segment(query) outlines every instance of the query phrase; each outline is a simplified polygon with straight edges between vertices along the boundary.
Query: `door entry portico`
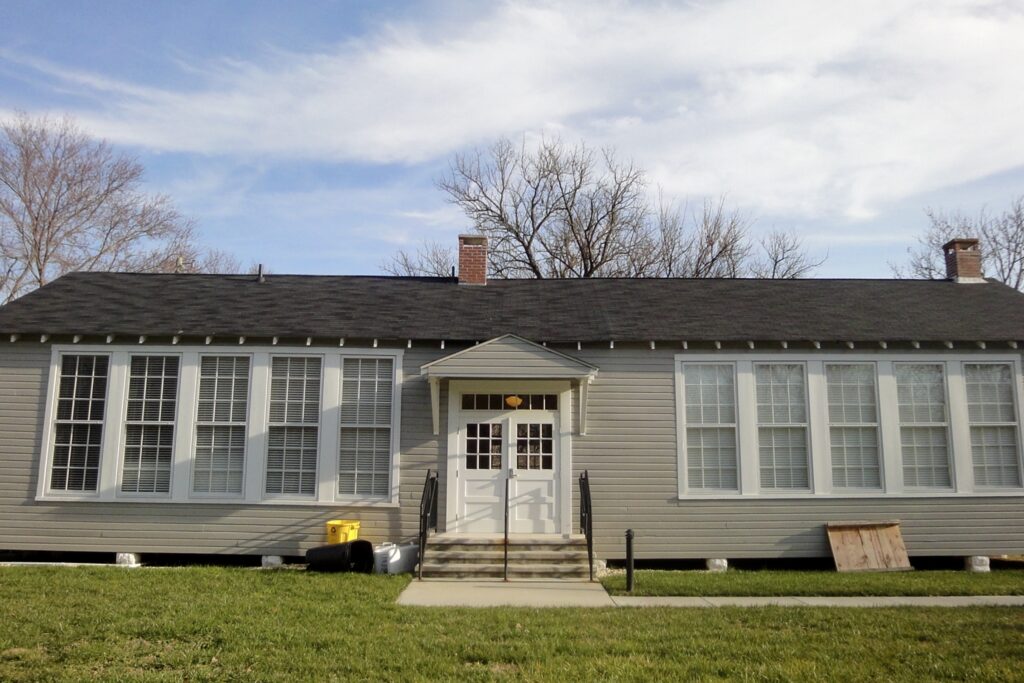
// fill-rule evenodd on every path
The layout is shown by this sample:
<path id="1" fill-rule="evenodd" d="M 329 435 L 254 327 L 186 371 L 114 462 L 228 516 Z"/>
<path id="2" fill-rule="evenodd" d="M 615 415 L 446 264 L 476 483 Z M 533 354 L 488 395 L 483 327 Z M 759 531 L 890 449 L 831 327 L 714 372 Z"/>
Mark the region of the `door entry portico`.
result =
<path id="1" fill-rule="evenodd" d="M 597 367 L 572 356 L 512 334 L 502 335 L 422 365 L 420 374 L 428 380 L 433 433 L 438 436 L 447 433 L 446 472 L 441 484 L 444 490 L 444 533 L 503 534 L 506 508 L 510 515 L 510 533 L 571 535 L 572 432 L 574 419 L 579 436 L 586 433 L 589 386 L 599 372 Z"/>

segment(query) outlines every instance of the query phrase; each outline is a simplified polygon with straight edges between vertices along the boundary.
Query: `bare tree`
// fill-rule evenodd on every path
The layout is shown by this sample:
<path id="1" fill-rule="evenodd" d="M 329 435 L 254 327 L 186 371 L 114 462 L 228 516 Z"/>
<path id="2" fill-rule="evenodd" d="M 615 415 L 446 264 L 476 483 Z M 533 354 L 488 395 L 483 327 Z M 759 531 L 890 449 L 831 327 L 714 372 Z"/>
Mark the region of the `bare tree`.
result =
<path id="1" fill-rule="evenodd" d="M 439 187 L 468 215 L 476 230 L 489 237 L 491 268 L 497 277 L 586 277 L 621 274 L 632 248 L 645 239 L 647 210 L 643 172 L 631 164 L 619 162 L 608 149 L 597 153 L 583 145 L 568 147 L 557 141 L 542 141 L 534 152 L 502 138 L 488 150 L 456 155 L 448 175 L 439 181 Z"/>
<path id="2" fill-rule="evenodd" d="M 502 138 L 489 148 L 455 156 L 448 172 L 437 185 L 469 218 L 474 230 L 489 238 L 489 272 L 497 278 L 678 277 L 738 277 L 754 272 L 754 248 L 747 233 L 752 221 L 740 212 L 728 209 L 724 200 L 707 201 L 693 211 L 662 199 L 652 203 L 645 172 L 633 163 L 621 161 L 610 148 L 596 151 L 582 143 L 571 147 L 558 140 L 542 140 L 534 149 Z M 386 273 L 440 275 L 438 264 L 447 269 L 456 261 L 453 250 L 426 243 L 417 253 L 401 251 L 382 266 Z M 785 266 L 772 270 L 798 278 L 818 265 L 805 256 L 797 239 L 786 244 Z"/>
<path id="3" fill-rule="evenodd" d="M 401 250 L 381 266 L 387 274 L 399 276 L 425 276 L 450 277 L 457 264 L 457 260 L 454 249 L 434 242 L 426 242 L 415 252 Z"/>
<path id="4" fill-rule="evenodd" d="M 106 142 L 89 136 L 68 119 L 35 118 L 19 113 L 9 120 L 0 121 L 0 297 L 6 302 L 74 270 L 179 271 L 239 270 L 238 262 L 225 253 L 203 250 L 197 244 L 193 223 L 176 210 L 167 196 L 146 194 L 141 189 L 143 168 L 136 160 L 114 151 Z"/>
<path id="5" fill-rule="evenodd" d="M 726 209 L 724 197 L 715 202 L 705 201 L 699 209 L 676 211 L 662 207 L 658 214 L 658 227 L 657 256 L 642 276 L 706 278 L 738 277 L 744 275 L 751 251 L 748 236 L 751 220 L 739 211 Z"/>
<path id="6" fill-rule="evenodd" d="M 944 257 L 941 247 L 950 240 L 959 237 L 975 237 L 980 239 L 983 273 L 1018 290 L 1024 289 L 1024 194 L 1011 200 L 1009 207 L 998 215 L 991 215 L 983 208 L 976 217 L 970 217 L 958 212 L 943 212 L 930 209 L 925 210 L 930 222 L 923 234 L 918 237 L 916 245 L 908 249 L 908 261 L 904 264 L 890 264 L 890 268 L 896 276 L 932 279 L 940 279 L 946 276 Z"/>
<path id="7" fill-rule="evenodd" d="M 804 277 L 822 264 L 826 258 L 814 260 L 804 251 L 801 239 L 793 232 L 777 230 L 769 233 L 760 241 L 761 253 L 751 266 L 751 273 L 754 277 L 772 279 L 794 279 Z"/>

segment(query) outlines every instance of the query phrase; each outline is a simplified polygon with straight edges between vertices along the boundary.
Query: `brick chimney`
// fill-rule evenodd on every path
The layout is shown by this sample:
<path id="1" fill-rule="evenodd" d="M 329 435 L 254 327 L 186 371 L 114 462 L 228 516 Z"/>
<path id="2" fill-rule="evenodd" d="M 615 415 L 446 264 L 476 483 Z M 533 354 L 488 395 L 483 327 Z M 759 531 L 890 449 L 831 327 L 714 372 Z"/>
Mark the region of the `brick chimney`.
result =
<path id="1" fill-rule="evenodd" d="M 945 259 L 947 278 L 956 282 L 967 283 L 984 282 L 981 267 L 981 253 L 978 238 L 958 238 L 949 241 L 942 247 Z"/>
<path id="2" fill-rule="evenodd" d="M 487 285 L 487 237 L 480 235 L 470 235 L 464 234 L 459 236 L 458 273 L 458 284 L 463 285 Z"/>

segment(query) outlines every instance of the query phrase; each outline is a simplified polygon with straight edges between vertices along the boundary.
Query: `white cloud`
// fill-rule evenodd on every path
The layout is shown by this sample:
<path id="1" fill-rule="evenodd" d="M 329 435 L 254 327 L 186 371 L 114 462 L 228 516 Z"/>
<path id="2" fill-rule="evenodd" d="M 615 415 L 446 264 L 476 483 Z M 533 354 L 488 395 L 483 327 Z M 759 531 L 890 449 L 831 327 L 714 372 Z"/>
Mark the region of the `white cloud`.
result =
<path id="1" fill-rule="evenodd" d="M 604 2 L 503 4 L 482 18 L 436 25 L 395 24 L 325 52 L 305 54 L 272 52 L 252 61 L 194 65 L 196 82 L 190 90 L 117 82 L 103 76 L 7 55 L 60 84 L 102 96 L 102 103 L 75 112 L 90 129 L 115 141 L 154 149 L 216 154 L 380 163 L 420 163 L 499 136 L 548 132 L 614 145 L 649 168 L 653 179 L 672 195 L 728 194 L 735 201 L 758 212 L 861 219 L 902 198 L 1024 165 L 1024 137 L 1019 134 L 1020 113 L 1024 110 L 1024 9 L 1016 3 L 870 0 L 860 2 L 795 0 L 784 3 L 735 0 L 721 3 L 670 4 Z"/>

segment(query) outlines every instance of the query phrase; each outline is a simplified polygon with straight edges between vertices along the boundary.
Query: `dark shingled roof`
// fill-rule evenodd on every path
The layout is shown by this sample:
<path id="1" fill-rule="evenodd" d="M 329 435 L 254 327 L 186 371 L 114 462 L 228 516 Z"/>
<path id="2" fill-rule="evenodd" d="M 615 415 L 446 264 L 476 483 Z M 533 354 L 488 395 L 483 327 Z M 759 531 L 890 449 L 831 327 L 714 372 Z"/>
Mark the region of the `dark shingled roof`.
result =
<path id="1" fill-rule="evenodd" d="M 254 337 L 284 337 L 483 340 L 510 333 L 543 342 L 680 340 L 965 341 L 1024 341 L 1024 295 L 999 283 L 960 284 L 949 281 L 898 280 L 610 279 L 570 280 L 492 280 L 485 286 L 461 286 L 449 278 L 268 275 L 262 283 L 253 276 L 101 273 L 73 273 L 0 308 L 0 334 L 167 335 L 242 335 Z"/>

